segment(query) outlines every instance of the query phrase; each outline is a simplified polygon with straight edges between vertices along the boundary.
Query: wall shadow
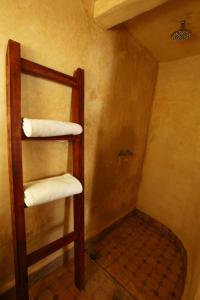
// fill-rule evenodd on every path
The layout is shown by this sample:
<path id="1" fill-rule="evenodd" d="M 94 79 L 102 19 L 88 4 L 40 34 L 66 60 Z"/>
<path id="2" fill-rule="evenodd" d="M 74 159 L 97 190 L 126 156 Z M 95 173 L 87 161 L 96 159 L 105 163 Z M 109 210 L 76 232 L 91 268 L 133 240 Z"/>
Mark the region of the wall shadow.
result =
<path id="1" fill-rule="evenodd" d="M 140 179 L 148 126 L 153 96 L 154 87 L 157 69 L 157 64 L 148 54 L 133 41 L 124 29 L 120 28 L 117 32 L 115 43 L 111 56 L 114 57 L 112 64 L 112 68 L 110 71 L 109 82 L 106 93 L 101 100 L 103 102 L 97 135 L 96 146 L 94 152 L 94 164 L 90 187 L 91 191 L 88 191 L 90 197 L 86 196 L 87 200 L 86 223 L 86 230 L 87 236 L 95 235 L 121 217 L 134 209 L 137 198 L 137 192 Z M 124 156 L 119 154 L 127 151 L 133 155 Z M 96 119 L 90 120 L 90 126 L 95 126 Z M 86 165 L 90 160 L 86 149 Z"/>

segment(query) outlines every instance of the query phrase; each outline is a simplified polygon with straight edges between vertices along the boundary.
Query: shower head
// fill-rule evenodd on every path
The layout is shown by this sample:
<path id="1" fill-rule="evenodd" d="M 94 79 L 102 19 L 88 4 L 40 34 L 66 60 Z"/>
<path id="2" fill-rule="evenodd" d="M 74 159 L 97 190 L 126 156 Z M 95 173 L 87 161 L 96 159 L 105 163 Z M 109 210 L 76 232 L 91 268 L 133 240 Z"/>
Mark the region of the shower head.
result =
<path id="1" fill-rule="evenodd" d="M 180 23 L 180 29 L 176 31 L 171 34 L 171 38 L 174 40 L 178 40 L 182 41 L 183 40 L 187 40 L 191 38 L 192 34 L 190 30 L 186 29 L 186 21 L 184 20 L 183 19 Z"/>

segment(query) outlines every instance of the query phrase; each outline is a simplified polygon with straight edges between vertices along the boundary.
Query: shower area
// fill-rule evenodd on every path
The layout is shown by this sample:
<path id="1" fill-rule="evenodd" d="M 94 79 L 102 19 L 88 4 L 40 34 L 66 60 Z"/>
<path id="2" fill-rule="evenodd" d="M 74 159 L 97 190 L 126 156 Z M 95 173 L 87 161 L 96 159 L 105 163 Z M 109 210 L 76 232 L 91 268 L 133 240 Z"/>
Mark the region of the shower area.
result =
<path id="1" fill-rule="evenodd" d="M 199 28 L 197 24 L 200 12 L 200 7 L 198 1 L 169 1 L 124 23 L 124 27 L 133 38 L 148 50 L 146 54 L 157 60 L 157 69 L 150 67 L 149 56 L 144 65 L 149 66 L 149 73 L 143 69 L 143 81 L 147 73 L 146 81 L 136 101 L 135 112 L 130 126 L 133 130 L 132 144 L 127 146 L 126 141 L 122 141 L 133 155 L 127 155 L 123 148 L 119 151 L 118 161 L 113 168 L 123 170 L 123 166 L 127 163 L 128 169 L 114 178 L 132 178 L 132 182 L 123 183 L 126 187 L 123 195 L 117 181 L 115 198 L 127 199 L 131 194 L 134 205 L 131 212 L 116 222 L 108 229 L 89 241 L 87 251 L 90 258 L 94 261 L 136 299 L 149 300 L 159 299 L 166 300 L 181 299 L 192 300 L 200 299 L 199 289 L 200 271 L 200 237 L 199 233 L 200 225 L 199 219 L 200 203 L 199 199 L 200 191 L 199 187 L 200 139 L 199 131 L 200 125 L 200 82 L 199 78 L 200 60 Z M 136 168 L 129 177 L 128 171 L 138 163 Z M 101 21 L 108 27 L 110 26 L 102 17 Z M 133 78 L 133 86 L 140 78 Z M 140 122 L 139 126 L 133 124 L 136 119 Z M 137 110 L 143 100 L 143 109 Z M 135 182 L 135 191 L 129 189 Z M 147 93 L 149 97 L 149 105 L 145 107 L 147 103 Z M 143 147 L 138 151 L 139 147 L 143 142 Z M 150 87 L 149 83 L 150 79 L 153 83 Z M 141 135 L 141 127 L 144 131 Z M 143 155 L 139 158 L 143 150 Z"/>
<path id="2" fill-rule="evenodd" d="M 102 171 L 97 176 L 98 182 L 105 180 L 105 187 L 109 186 L 109 180 L 113 182 L 115 192 L 103 195 L 102 187 L 96 190 L 94 195 L 99 195 L 99 205 L 98 216 L 101 212 L 101 204 L 104 210 L 101 219 L 105 219 L 107 214 L 112 214 L 118 215 L 117 221 L 87 242 L 87 252 L 90 258 L 132 295 L 133 299 L 152 300 L 156 299 L 169 300 L 178 299 L 195 300 L 200 299 L 199 289 L 200 271 L 200 237 L 199 233 L 200 225 L 199 219 L 200 203 L 199 199 L 200 191 L 199 187 L 200 139 L 199 131 L 200 123 L 200 82 L 199 78 L 200 60 L 199 28 L 197 24 L 200 12 L 200 7 L 198 1 L 169 1 L 124 23 L 124 27 L 140 46 L 145 46 L 146 51 L 141 65 L 137 64 L 137 70 L 133 68 L 130 77 L 136 89 L 129 88 L 129 95 L 135 99 L 134 106 L 124 99 L 122 107 L 116 105 L 113 120 L 119 116 L 124 115 L 121 123 L 125 124 L 129 122 L 128 126 L 120 126 L 117 131 L 122 140 L 116 142 L 116 146 L 119 150 L 116 160 L 112 156 L 114 151 L 98 157 L 96 167 Z M 107 27 L 111 26 L 105 16 L 97 20 Z M 115 177 L 111 175 L 107 178 L 106 161 Z M 109 206 L 110 202 L 115 203 L 116 209 L 109 212 Z M 132 206 L 127 207 L 127 215 L 125 211 L 129 199 Z M 132 118 L 128 115 L 131 110 Z M 91 209 L 92 215 L 96 211 Z M 121 202 L 121 207 L 116 205 Z"/>

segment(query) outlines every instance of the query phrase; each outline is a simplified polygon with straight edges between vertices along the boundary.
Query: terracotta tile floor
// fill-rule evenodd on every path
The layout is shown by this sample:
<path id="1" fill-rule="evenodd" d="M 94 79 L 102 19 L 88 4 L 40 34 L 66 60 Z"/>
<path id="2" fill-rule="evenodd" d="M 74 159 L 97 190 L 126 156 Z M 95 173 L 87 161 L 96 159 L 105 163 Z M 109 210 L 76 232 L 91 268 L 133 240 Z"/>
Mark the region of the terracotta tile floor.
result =
<path id="1" fill-rule="evenodd" d="M 86 285 L 84 291 L 80 292 L 75 286 L 73 282 L 73 261 L 69 262 L 35 283 L 30 289 L 30 300 L 180 300 L 183 291 L 186 269 L 186 256 L 185 251 L 180 242 L 171 231 L 156 221 L 138 211 L 135 213 L 125 218 L 106 232 L 103 233 L 97 240 L 90 243 L 87 251 L 91 258 L 86 255 Z M 0 298 L 4 300 L 11 300 L 10 296 L 7 298 Z"/>
<path id="2" fill-rule="evenodd" d="M 145 219 L 145 215 L 136 213 L 127 217 L 121 222 L 108 232 L 102 235 L 97 241 L 93 243 L 89 251 L 90 255 L 97 263 L 126 289 L 139 300 L 180 300 L 183 290 L 185 278 L 185 261 L 183 255 L 184 251 L 180 243 L 170 230 L 167 230 L 164 226 L 150 218 Z"/>
<path id="3" fill-rule="evenodd" d="M 119 285 L 95 263 L 90 259 L 86 255 L 86 283 L 85 290 L 80 292 L 75 286 L 73 282 L 73 262 L 71 262 L 62 267 L 59 268 L 43 279 L 39 281 L 30 288 L 30 300 L 135 300 L 135 298 L 131 295 Z"/>

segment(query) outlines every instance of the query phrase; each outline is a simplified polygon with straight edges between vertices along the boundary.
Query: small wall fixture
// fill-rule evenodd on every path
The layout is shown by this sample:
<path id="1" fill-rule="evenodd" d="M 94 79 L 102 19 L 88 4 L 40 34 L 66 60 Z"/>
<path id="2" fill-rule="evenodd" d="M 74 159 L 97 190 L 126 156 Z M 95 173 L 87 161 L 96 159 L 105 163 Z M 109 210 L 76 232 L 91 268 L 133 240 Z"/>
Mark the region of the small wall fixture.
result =
<path id="1" fill-rule="evenodd" d="M 192 32 L 186 28 L 186 21 L 184 20 L 183 19 L 180 23 L 180 29 L 172 33 L 171 36 L 172 40 L 176 40 L 181 41 L 190 39 L 192 36 Z"/>

